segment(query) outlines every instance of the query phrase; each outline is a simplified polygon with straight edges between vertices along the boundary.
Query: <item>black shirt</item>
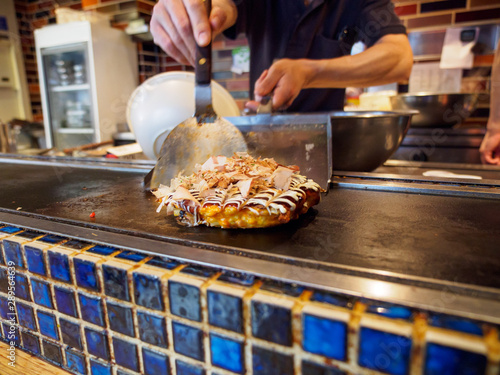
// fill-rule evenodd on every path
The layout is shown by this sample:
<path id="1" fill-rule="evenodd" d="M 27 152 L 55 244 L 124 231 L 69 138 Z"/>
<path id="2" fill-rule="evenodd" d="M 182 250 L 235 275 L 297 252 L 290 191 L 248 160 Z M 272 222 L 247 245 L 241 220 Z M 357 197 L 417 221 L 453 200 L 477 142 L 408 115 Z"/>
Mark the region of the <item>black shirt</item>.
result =
<path id="1" fill-rule="evenodd" d="M 287 58 L 327 59 L 350 54 L 352 46 L 356 41 L 361 40 L 368 46 L 372 45 L 381 37 L 388 34 L 403 34 L 407 31 L 394 12 L 393 6 L 390 0 L 313 0 L 307 7 L 303 0 L 236 0 L 238 11 L 238 18 L 235 25 L 223 33 L 228 37 L 235 39 L 239 33 L 245 33 L 249 42 L 251 56 L 250 61 L 250 95 L 253 99 L 253 94 L 255 82 L 264 70 L 270 68 L 274 59 Z M 343 108 L 345 89 L 304 89 L 286 111 L 291 112 L 308 112 L 338 110 Z"/>

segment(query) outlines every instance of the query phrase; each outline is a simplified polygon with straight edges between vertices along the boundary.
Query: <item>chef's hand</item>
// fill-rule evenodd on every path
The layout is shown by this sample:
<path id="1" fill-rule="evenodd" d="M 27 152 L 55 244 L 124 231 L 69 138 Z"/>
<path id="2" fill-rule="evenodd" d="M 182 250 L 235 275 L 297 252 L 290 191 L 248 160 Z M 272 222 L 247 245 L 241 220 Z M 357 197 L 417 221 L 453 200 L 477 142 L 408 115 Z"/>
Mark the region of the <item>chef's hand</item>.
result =
<path id="1" fill-rule="evenodd" d="M 278 110 L 289 107 L 303 88 L 306 88 L 314 74 L 315 66 L 313 60 L 301 59 L 294 60 L 290 59 L 282 59 L 275 61 L 268 70 L 265 70 L 256 82 L 254 91 L 255 99 L 259 103 L 263 96 L 272 94 L 273 98 L 273 109 Z"/>
<path id="2" fill-rule="evenodd" d="M 235 22 L 237 15 L 236 8 L 232 0 L 212 0 L 212 10 L 208 18 L 205 3 L 201 0 L 159 0 L 154 7 L 150 27 L 155 43 L 159 46 L 171 57 L 180 63 L 186 65 L 195 65 L 195 53 L 196 43 L 203 47 L 209 44 L 210 40 L 217 34 L 224 30 Z"/>
<path id="3" fill-rule="evenodd" d="M 500 128 L 495 128 L 493 129 L 488 129 L 484 137 L 480 147 L 480 151 L 482 163 L 489 164 L 500 165 Z"/>

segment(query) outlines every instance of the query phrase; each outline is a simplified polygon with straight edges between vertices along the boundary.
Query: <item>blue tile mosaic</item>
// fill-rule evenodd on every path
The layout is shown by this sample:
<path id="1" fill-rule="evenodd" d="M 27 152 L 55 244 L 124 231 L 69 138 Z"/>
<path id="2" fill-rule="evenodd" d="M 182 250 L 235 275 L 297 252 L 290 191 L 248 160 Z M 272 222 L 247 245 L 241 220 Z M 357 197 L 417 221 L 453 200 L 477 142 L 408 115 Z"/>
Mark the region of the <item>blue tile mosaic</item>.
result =
<path id="1" fill-rule="evenodd" d="M 32 278 L 31 279 L 31 284 L 34 301 L 36 303 L 51 309 L 53 308 L 52 298 L 51 296 L 50 285 L 46 282 Z"/>
<path id="2" fill-rule="evenodd" d="M 69 260 L 67 255 L 58 252 L 54 252 L 49 250 L 48 253 L 48 259 L 51 277 L 62 282 L 71 283 L 71 275 L 69 265 Z"/>
<path id="3" fill-rule="evenodd" d="M 411 349 L 411 339 L 406 337 L 365 327 L 362 327 L 360 331 L 359 362 L 360 366 L 380 371 L 393 375 L 406 375 L 408 372 Z M 392 350 L 392 348 L 397 348 L 397 350 Z"/>
<path id="4" fill-rule="evenodd" d="M 21 334 L 23 344 L 23 348 L 36 355 L 37 355 L 41 354 L 40 345 L 40 341 L 39 337 L 32 334 L 31 333 L 22 331 Z"/>
<path id="5" fill-rule="evenodd" d="M 61 332 L 62 340 L 66 345 L 83 351 L 83 347 L 81 338 L 80 325 L 67 320 L 60 317 L 59 321 Z"/>
<path id="6" fill-rule="evenodd" d="M 0 228 L 0 232 L 11 234 L 17 233 L 18 232 L 22 230 L 22 229 L 17 227 L 11 226 L 7 226 Z"/>
<path id="7" fill-rule="evenodd" d="M 487 364 L 487 359 L 484 355 L 444 346 L 433 343 L 428 343 L 427 346 L 425 360 L 425 375 L 482 375 L 485 373 Z"/>
<path id="8" fill-rule="evenodd" d="M 285 308 L 256 301 L 252 301 L 251 306 L 251 323 L 253 336 L 259 338 L 279 344 L 288 346 L 292 346 L 291 321 L 291 311 Z"/>
<path id="9" fill-rule="evenodd" d="M 407 320 L 411 318 L 413 314 L 411 310 L 405 307 L 401 306 L 392 305 L 386 304 L 370 304 L 366 310 L 367 312 L 383 316 L 393 319 L 403 319 Z"/>
<path id="10" fill-rule="evenodd" d="M 18 320 L 20 325 L 31 330 L 36 331 L 36 324 L 33 312 L 33 309 L 29 306 L 26 305 L 19 302 L 16 303 L 16 304 Z"/>
<path id="11" fill-rule="evenodd" d="M 336 368 L 328 367 L 310 362 L 306 361 L 302 361 L 302 374 L 307 375 L 347 375 L 347 373 Z"/>
<path id="12" fill-rule="evenodd" d="M 262 283 L 261 290 L 266 290 L 278 293 L 282 293 L 293 297 L 297 297 L 301 295 L 304 290 L 304 287 L 275 280 L 267 280 Z"/>
<path id="13" fill-rule="evenodd" d="M 1 297 L 0 298 L 0 316 L 4 319 L 8 319 L 10 318 L 9 313 L 11 312 L 9 309 L 9 304 L 7 298 Z"/>
<path id="14" fill-rule="evenodd" d="M 170 374 L 170 369 L 168 356 L 164 354 L 158 353 L 143 347 L 142 349 L 142 353 L 144 368 L 144 375 L 156 375 L 163 374 L 167 375 Z"/>
<path id="15" fill-rule="evenodd" d="M 37 313 L 38 320 L 40 332 L 41 334 L 56 340 L 59 340 L 59 336 L 57 328 L 57 324 L 55 316 L 52 314 L 46 313 L 42 311 L 38 310 Z"/>
<path id="16" fill-rule="evenodd" d="M 195 321 L 201 321 L 200 291 L 198 287 L 174 281 L 169 280 L 169 288 L 168 289 L 171 313 L 178 316 Z"/>
<path id="17" fill-rule="evenodd" d="M 80 310 L 82 319 L 91 323 L 104 327 L 104 321 L 103 308 L 102 301 L 100 297 L 94 297 L 81 293 L 79 293 Z"/>
<path id="18" fill-rule="evenodd" d="M 45 276 L 47 275 L 46 269 L 45 258 L 43 254 L 43 250 L 39 249 L 26 245 L 24 248 L 27 263 L 27 267 L 30 272 Z"/>
<path id="19" fill-rule="evenodd" d="M 115 258 L 128 260 L 131 261 L 135 262 L 139 262 L 143 260 L 148 256 L 146 255 L 131 251 L 125 251 L 115 256 Z"/>
<path id="20" fill-rule="evenodd" d="M 189 265 L 185 267 L 179 272 L 186 274 L 194 275 L 195 276 L 199 276 L 207 278 L 212 276 L 216 274 L 217 270 L 210 268 L 197 265 L 195 266 L 191 266 Z"/>
<path id="21" fill-rule="evenodd" d="M 77 285 L 83 288 L 85 288 L 93 291 L 100 292 L 100 286 L 98 282 L 95 263 L 90 261 L 77 258 L 73 258 L 73 262 L 75 273 L 75 277 Z"/>
<path id="22" fill-rule="evenodd" d="M 134 329 L 134 325 L 131 308 L 122 306 L 111 302 L 107 301 L 107 310 L 109 322 L 111 330 L 122 333 L 129 336 L 133 337 L 135 336 Z"/>
<path id="23" fill-rule="evenodd" d="M 21 246 L 18 242 L 7 240 L 3 240 L 3 245 L 5 256 L 5 260 L 6 264 L 10 266 L 14 266 L 20 268 L 25 268 L 24 261 L 21 252 Z"/>
<path id="24" fill-rule="evenodd" d="M 160 279 L 156 276 L 143 274 L 142 273 L 134 272 L 133 277 L 135 293 L 134 295 L 136 304 L 152 309 L 157 310 L 164 310 L 163 299 L 161 289 L 161 283 Z"/>
<path id="25" fill-rule="evenodd" d="M 61 347 L 48 341 L 42 339 L 43 352 L 43 356 L 48 360 L 59 366 L 63 366 Z"/>
<path id="26" fill-rule="evenodd" d="M 111 375 L 111 366 L 91 359 L 90 362 L 90 367 L 91 375 Z"/>
<path id="27" fill-rule="evenodd" d="M 16 325 L 8 323 L 2 323 L 3 330 L 5 339 L 9 342 L 13 341 L 14 342 L 16 346 L 20 346 L 21 342 L 21 339 L 19 330 L 16 326 Z"/>
<path id="28" fill-rule="evenodd" d="M 174 342 L 174 348 L 176 352 L 198 360 L 203 360 L 204 358 L 203 332 L 199 329 L 173 321 L 172 326 Z"/>
<path id="29" fill-rule="evenodd" d="M 113 336 L 113 345 L 115 360 L 118 365 L 122 366 L 137 372 L 139 371 L 139 366 L 137 350 L 137 346 L 128 341 L 123 340 Z"/>
<path id="30" fill-rule="evenodd" d="M 69 248 L 77 250 L 81 250 L 85 248 L 86 247 L 88 247 L 92 244 L 77 240 L 72 239 L 74 240 L 70 240 L 64 243 L 64 246 Z"/>
<path id="31" fill-rule="evenodd" d="M 244 372 L 244 359 L 243 344 L 242 342 L 233 340 L 217 334 L 210 334 L 211 360 L 213 365 L 240 374 Z"/>
<path id="32" fill-rule="evenodd" d="M 117 248 L 106 246 L 100 245 L 96 245 L 85 251 L 92 253 L 106 256 L 110 255 L 118 250 Z"/>
<path id="33" fill-rule="evenodd" d="M 242 333 L 243 331 L 242 306 L 242 302 L 241 298 L 227 294 L 209 290 L 207 294 L 208 306 L 208 314 L 209 322 L 211 325 Z"/>
<path id="34" fill-rule="evenodd" d="M 126 270 L 103 264 L 102 269 L 104 285 L 105 293 L 108 296 L 112 297 L 126 301 L 130 301 L 130 296 L 129 292 L 127 272 Z"/>
<path id="35" fill-rule="evenodd" d="M 203 368 L 189 364 L 179 360 L 176 360 L 177 375 L 205 375 L 205 371 Z"/>
<path id="36" fill-rule="evenodd" d="M 84 355 L 81 354 L 70 349 L 66 349 L 66 368 L 73 372 L 74 373 L 84 375 L 86 374 L 86 366 L 85 359 Z"/>
<path id="37" fill-rule="evenodd" d="M 294 375 L 293 357 L 292 356 L 269 350 L 255 346 L 252 349 L 253 375 Z"/>
<path id="38" fill-rule="evenodd" d="M 30 292 L 29 283 L 27 277 L 20 273 L 16 273 L 15 278 L 15 296 L 22 299 L 29 301 L 31 301 L 31 296 Z"/>
<path id="39" fill-rule="evenodd" d="M 303 349 L 309 352 L 344 361 L 346 360 L 347 352 L 347 327 L 346 323 L 312 315 L 304 314 L 303 317 Z"/>
<path id="40" fill-rule="evenodd" d="M 54 289 L 55 298 L 57 306 L 57 310 L 61 312 L 70 316 L 77 317 L 78 315 L 75 298 L 74 292 L 72 290 L 63 288 L 61 287 L 55 286 Z"/>
<path id="41" fill-rule="evenodd" d="M 39 239 L 38 240 L 46 243 L 53 244 L 59 243 L 67 239 L 65 238 L 60 236 L 52 235 L 46 235 Z"/>
<path id="42" fill-rule="evenodd" d="M 436 314 L 430 316 L 428 320 L 429 325 L 437 327 L 449 329 L 471 334 L 482 336 L 483 332 L 482 328 L 480 323 L 474 321 L 468 320 L 462 318 L 441 314 Z"/>
<path id="43" fill-rule="evenodd" d="M 149 314 L 138 310 L 137 313 L 137 317 L 139 332 L 139 336 L 142 341 L 155 345 L 160 347 L 167 348 L 167 335 L 165 323 L 165 318 Z"/>
<path id="44" fill-rule="evenodd" d="M 326 303 L 332 305 L 341 307 L 352 308 L 353 302 L 349 298 L 344 296 L 331 293 L 322 291 L 315 291 L 311 297 L 311 301 Z"/>
<path id="45" fill-rule="evenodd" d="M 30 231 L 26 230 L 18 234 L 17 236 L 25 238 L 30 239 L 32 240 L 42 236 L 42 234 L 38 232 Z"/>
<path id="46" fill-rule="evenodd" d="M 89 328 L 85 326 L 85 334 L 87 349 L 89 353 L 98 357 L 108 360 L 110 359 L 109 352 L 108 338 L 103 332 L 99 332 Z"/>
<path id="47" fill-rule="evenodd" d="M 255 276 L 250 274 L 245 274 L 234 272 L 228 271 L 224 271 L 218 278 L 219 281 L 222 281 L 234 284 L 238 284 L 244 286 L 250 286 L 254 284 L 255 282 Z"/>
<path id="48" fill-rule="evenodd" d="M 153 258 L 147 261 L 146 264 L 165 269 L 170 270 L 174 269 L 175 268 L 181 264 L 178 262 L 159 257 L 153 257 Z"/>

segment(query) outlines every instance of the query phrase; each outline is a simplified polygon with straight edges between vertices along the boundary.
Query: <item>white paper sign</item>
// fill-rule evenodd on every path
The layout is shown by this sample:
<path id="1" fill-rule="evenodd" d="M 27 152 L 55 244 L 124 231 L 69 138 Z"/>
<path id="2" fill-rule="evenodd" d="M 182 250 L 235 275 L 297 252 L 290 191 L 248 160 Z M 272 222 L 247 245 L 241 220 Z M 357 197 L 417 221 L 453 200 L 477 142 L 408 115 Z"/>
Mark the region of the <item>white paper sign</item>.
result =
<path id="1" fill-rule="evenodd" d="M 448 28 L 446 32 L 441 56 L 440 67 L 443 69 L 455 69 L 457 68 L 468 69 L 473 67 L 473 62 L 474 56 L 471 50 L 476 43 L 479 33 L 479 28 L 475 27 L 475 37 L 473 41 L 467 42 L 462 42 L 460 39 L 461 32 L 465 29 L 461 28 Z"/>
<path id="2" fill-rule="evenodd" d="M 414 64 L 409 81 L 409 92 L 412 93 L 422 92 L 439 93 L 448 93 L 459 92 L 461 91 L 462 69 L 441 69 L 438 62 L 433 63 L 418 63 Z"/>

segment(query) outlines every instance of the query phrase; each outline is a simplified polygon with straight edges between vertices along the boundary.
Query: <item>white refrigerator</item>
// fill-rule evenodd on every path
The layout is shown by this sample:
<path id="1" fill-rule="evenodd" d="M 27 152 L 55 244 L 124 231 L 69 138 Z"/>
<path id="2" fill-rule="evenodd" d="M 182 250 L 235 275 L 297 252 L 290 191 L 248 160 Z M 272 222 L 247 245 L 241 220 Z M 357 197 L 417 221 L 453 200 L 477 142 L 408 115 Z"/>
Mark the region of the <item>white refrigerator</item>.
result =
<path id="1" fill-rule="evenodd" d="M 124 32 L 110 27 L 106 22 L 77 21 L 68 23 L 51 25 L 35 30 L 35 40 L 46 142 L 48 148 L 56 147 L 60 150 L 81 145 L 106 141 L 112 139 L 112 134 L 116 132 L 117 124 L 126 122 L 126 107 L 129 97 L 138 84 L 137 47 Z"/>

